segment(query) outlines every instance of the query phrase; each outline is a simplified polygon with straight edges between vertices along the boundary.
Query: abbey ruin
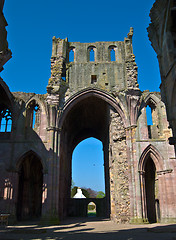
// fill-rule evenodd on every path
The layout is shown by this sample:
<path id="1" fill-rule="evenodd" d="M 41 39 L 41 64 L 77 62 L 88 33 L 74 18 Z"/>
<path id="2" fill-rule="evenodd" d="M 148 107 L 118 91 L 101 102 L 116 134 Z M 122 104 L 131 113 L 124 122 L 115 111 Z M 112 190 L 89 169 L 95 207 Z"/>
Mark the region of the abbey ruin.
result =
<path id="1" fill-rule="evenodd" d="M 0 146 L 0 212 L 9 213 L 14 219 L 21 220 L 41 218 L 47 221 L 53 218 L 63 219 L 69 216 L 86 216 L 87 206 L 90 202 L 96 203 L 97 215 L 101 217 L 108 217 L 118 223 L 171 222 L 176 221 L 176 184 L 176 167 L 174 146 L 169 144 L 169 139 L 173 138 L 167 119 L 165 106 L 158 92 L 141 91 L 137 82 L 138 72 L 132 45 L 133 29 L 131 28 L 124 41 L 86 43 L 74 42 L 69 42 L 67 38 L 63 39 L 53 37 L 51 63 L 51 76 L 48 82 L 47 93 L 42 95 L 33 93 L 15 92 L 10 92 L 8 87 L 4 81 L 0 78 L 0 103 L 1 113 Z M 72 199 L 70 193 L 71 189 L 72 155 L 74 149 L 80 142 L 89 137 L 95 137 L 103 143 L 106 197 L 102 199 Z M 153 125 L 147 125 L 146 109 L 148 105 L 151 110 Z"/>

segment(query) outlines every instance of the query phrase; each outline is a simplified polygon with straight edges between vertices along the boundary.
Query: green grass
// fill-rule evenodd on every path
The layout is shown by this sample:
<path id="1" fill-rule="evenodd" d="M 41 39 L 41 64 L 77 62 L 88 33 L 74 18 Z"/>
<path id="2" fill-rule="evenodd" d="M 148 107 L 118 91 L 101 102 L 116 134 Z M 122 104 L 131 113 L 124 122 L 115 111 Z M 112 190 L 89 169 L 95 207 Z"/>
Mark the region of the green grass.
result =
<path id="1" fill-rule="evenodd" d="M 88 215 L 88 217 L 96 217 L 96 212 L 89 212 Z"/>

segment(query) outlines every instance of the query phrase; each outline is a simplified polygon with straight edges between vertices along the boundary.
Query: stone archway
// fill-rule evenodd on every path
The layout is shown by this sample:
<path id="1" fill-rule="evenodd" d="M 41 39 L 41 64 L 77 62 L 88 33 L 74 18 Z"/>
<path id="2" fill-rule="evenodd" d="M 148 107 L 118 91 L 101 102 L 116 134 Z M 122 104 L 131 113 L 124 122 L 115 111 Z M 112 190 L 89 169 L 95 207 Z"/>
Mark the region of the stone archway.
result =
<path id="1" fill-rule="evenodd" d="M 150 223 L 154 223 L 158 221 L 160 221 L 160 206 L 159 191 L 160 193 L 159 185 L 159 181 L 157 176 L 157 172 L 161 171 L 163 168 L 161 158 L 158 152 L 153 145 L 149 145 L 143 152 L 140 158 L 139 163 L 140 184 L 141 190 L 141 195 L 142 213 L 143 219 L 144 221 L 148 221 Z"/>
<path id="2" fill-rule="evenodd" d="M 88 137 L 93 137 L 99 139 L 103 144 L 105 175 L 105 193 L 106 197 L 102 200 L 104 205 L 104 217 L 112 217 L 118 214 L 119 220 L 121 217 L 121 213 L 123 213 L 123 217 L 127 220 L 124 214 L 129 215 L 128 206 L 125 205 L 129 200 L 129 187 L 128 176 L 126 175 L 128 166 L 127 165 L 126 146 L 124 124 L 121 117 L 117 111 L 105 98 L 103 99 L 95 94 L 86 95 L 86 93 L 83 98 L 79 100 L 72 101 L 72 106 L 69 110 L 67 109 L 63 120 L 61 119 L 60 151 L 59 192 L 59 215 L 61 219 L 69 215 L 70 202 L 71 176 L 71 170 L 72 153 L 77 144 Z M 124 187 L 123 196 L 121 196 L 122 184 Z M 124 162 L 125 168 L 120 167 L 123 161 Z M 85 205 L 85 214 L 87 211 L 87 205 Z M 118 164 L 119 174 L 116 170 Z M 114 192 L 114 188 L 116 188 L 116 193 Z M 115 204 L 119 204 L 116 208 Z M 120 143 L 123 142 L 123 147 Z M 116 210 L 120 211 L 117 214 Z M 124 152 L 122 155 L 122 148 Z M 122 113 L 122 109 L 120 113 Z M 118 198 L 118 200 L 114 199 Z"/>
<path id="3" fill-rule="evenodd" d="M 20 162 L 18 169 L 19 169 L 18 173 L 19 173 L 18 193 L 17 212 L 17 219 L 20 220 L 29 220 L 38 218 L 41 216 L 42 204 L 42 196 L 43 174 L 43 168 L 40 160 L 36 154 L 32 152 L 29 152 L 23 156 Z"/>

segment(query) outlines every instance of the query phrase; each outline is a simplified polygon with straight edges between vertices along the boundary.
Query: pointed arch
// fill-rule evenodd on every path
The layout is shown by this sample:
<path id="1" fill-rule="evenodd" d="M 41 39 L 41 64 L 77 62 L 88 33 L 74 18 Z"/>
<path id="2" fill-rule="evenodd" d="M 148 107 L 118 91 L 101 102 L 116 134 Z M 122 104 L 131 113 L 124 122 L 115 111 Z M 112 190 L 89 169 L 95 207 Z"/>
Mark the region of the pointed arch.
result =
<path id="1" fill-rule="evenodd" d="M 143 172 L 145 168 L 146 161 L 147 161 L 149 157 L 152 159 L 156 167 L 157 172 L 158 171 L 162 171 L 163 169 L 163 159 L 160 154 L 158 150 L 151 144 L 146 147 L 141 155 L 140 160 L 139 158 L 138 170 Z"/>
<path id="2" fill-rule="evenodd" d="M 163 169 L 163 160 L 158 151 L 154 146 L 150 144 L 145 149 L 141 155 L 139 162 L 138 168 L 139 174 L 140 187 L 141 195 L 141 203 L 142 217 L 150 223 L 153 223 L 160 220 L 160 209 L 159 205 L 160 199 L 158 199 L 158 192 L 162 191 L 159 188 L 159 181 L 157 184 L 157 172 L 162 171 Z"/>
<path id="3" fill-rule="evenodd" d="M 19 167 L 21 163 L 22 160 L 28 155 L 32 154 L 38 158 L 39 159 L 40 159 L 42 166 L 44 175 L 45 174 L 48 172 L 47 168 L 48 170 L 47 163 L 47 150 L 43 151 L 39 152 L 41 153 L 36 152 L 36 149 L 32 148 L 27 148 L 29 147 L 25 148 L 15 157 L 15 168 L 17 172 L 19 171 Z"/>
<path id="4" fill-rule="evenodd" d="M 103 91 L 96 88 L 88 88 L 81 91 L 79 92 L 68 99 L 63 108 L 61 117 L 59 123 L 60 130 L 66 117 L 70 110 L 79 102 L 88 97 L 94 96 L 103 100 L 113 107 L 119 114 L 124 123 L 124 127 L 128 127 L 130 125 L 129 120 L 127 116 L 128 116 L 120 100 L 116 97 L 116 99 L 114 98 L 109 94 Z"/>
<path id="5" fill-rule="evenodd" d="M 42 157 L 33 150 L 31 149 L 27 150 L 25 149 L 18 157 L 16 161 L 16 170 L 19 171 L 19 167 L 24 158 L 29 155 L 33 155 L 37 157 L 36 158 L 40 159 L 41 165 L 42 163 L 42 168 L 45 169 L 45 165 L 43 159 L 42 161 Z"/>
<path id="6" fill-rule="evenodd" d="M 25 106 L 26 110 L 27 108 L 30 104 L 32 101 L 36 102 L 36 104 L 38 104 L 41 110 L 44 111 L 46 111 L 44 112 L 48 115 L 47 109 L 43 101 L 41 101 L 41 99 L 36 95 L 32 96 L 26 103 Z"/>
<path id="7" fill-rule="evenodd" d="M 36 129 L 40 127 L 41 123 L 42 120 L 43 122 L 45 117 L 46 118 L 45 120 L 47 125 L 46 128 L 49 124 L 49 118 L 46 116 L 49 116 L 47 109 L 43 101 L 40 100 L 37 96 L 38 95 L 35 95 L 27 101 L 25 106 L 26 112 L 26 126 L 28 126 L 32 127 Z M 34 127 L 34 121 L 36 123 Z M 34 119 L 34 115 L 35 115 L 35 119 Z"/>
<path id="8" fill-rule="evenodd" d="M 143 103 L 145 106 L 150 105 L 151 105 L 156 108 L 159 103 L 161 100 L 153 93 L 149 93 L 148 95 L 144 97 L 143 102 Z"/>
<path id="9" fill-rule="evenodd" d="M 32 151 L 30 151 L 25 154 L 22 157 L 18 163 L 18 191 L 17 208 L 17 212 L 16 212 L 18 221 L 19 220 L 28 220 L 40 217 L 41 216 L 42 206 L 42 202 L 43 180 L 43 167 L 41 159 L 39 158 L 37 154 Z"/>

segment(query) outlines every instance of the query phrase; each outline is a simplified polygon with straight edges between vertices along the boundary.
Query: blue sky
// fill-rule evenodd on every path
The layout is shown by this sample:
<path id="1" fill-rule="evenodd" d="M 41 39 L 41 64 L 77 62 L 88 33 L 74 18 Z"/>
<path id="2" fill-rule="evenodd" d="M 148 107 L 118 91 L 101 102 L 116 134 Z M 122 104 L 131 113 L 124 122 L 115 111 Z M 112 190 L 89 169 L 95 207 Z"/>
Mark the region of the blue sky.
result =
<path id="1" fill-rule="evenodd" d="M 142 0 L 110 1 L 97 0 L 91 1 L 69 0 L 65 1 L 53 0 L 25 0 L 11 1 L 5 0 L 4 12 L 8 25 L 7 29 L 9 46 L 12 52 L 12 58 L 4 67 L 4 71 L 0 75 L 8 85 L 11 91 L 17 91 L 41 93 L 46 93 L 46 88 L 48 80 L 50 76 L 50 61 L 52 45 L 52 36 L 63 38 L 68 37 L 68 41 L 79 42 L 112 41 L 122 41 L 128 34 L 130 27 L 134 28 L 133 46 L 139 73 L 138 79 L 139 85 L 141 90 L 159 91 L 160 80 L 159 69 L 156 55 L 150 44 L 147 34 L 147 28 L 150 21 L 149 12 L 155 0 L 140 1 Z"/>

